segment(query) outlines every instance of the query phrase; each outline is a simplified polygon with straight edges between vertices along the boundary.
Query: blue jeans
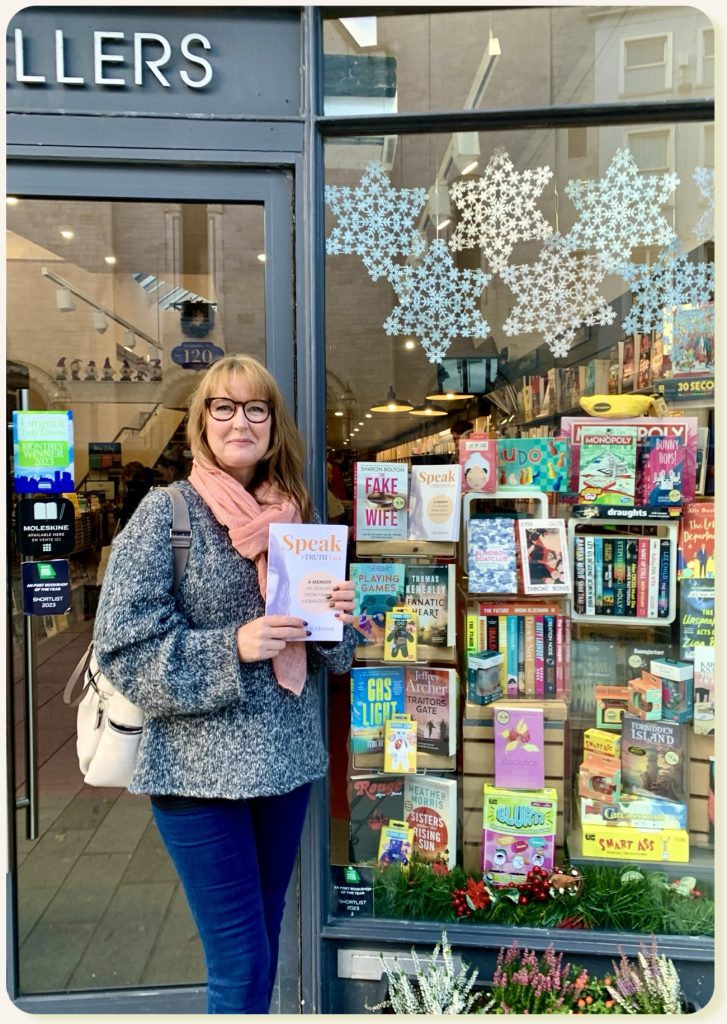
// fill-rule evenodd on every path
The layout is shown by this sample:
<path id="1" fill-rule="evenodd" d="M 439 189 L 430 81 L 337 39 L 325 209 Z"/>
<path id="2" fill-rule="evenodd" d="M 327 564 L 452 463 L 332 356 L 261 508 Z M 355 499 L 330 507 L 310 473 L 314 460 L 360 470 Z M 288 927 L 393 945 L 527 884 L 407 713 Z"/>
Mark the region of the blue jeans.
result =
<path id="1" fill-rule="evenodd" d="M 286 892 L 294 868 L 311 788 L 309 783 L 287 794 L 243 800 L 180 798 L 155 798 L 151 801 L 154 819 L 180 878 L 202 942 L 208 973 L 208 1013 L 268 1013 L 277 969 L 279 937 Z"/>

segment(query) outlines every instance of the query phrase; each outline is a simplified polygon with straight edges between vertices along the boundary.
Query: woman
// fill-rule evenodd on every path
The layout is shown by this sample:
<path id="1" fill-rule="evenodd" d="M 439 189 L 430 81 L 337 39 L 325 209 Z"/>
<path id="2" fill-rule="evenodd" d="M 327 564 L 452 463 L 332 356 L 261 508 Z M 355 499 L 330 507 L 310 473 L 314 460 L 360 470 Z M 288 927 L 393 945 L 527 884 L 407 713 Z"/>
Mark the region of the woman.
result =
<path id="1" fill-rule="evenodd" d="M 181 879 L 202 940 L 208 971 L 209 1013 L 268 1013 L 274 981 L 285 892 L 292 874 L 312 782 L 326 773 L 327 755 L 322 741 L 318 695 L 309 675 L 322 665 L 340 674 L 350 667 L 356 640 L 352 622 L 353 586 L 347 580 L 332 588 L 329 605 L 344 624 L 343 641 L 332 644 L 306 643 L 306 623 L 297 617 L 264 615 L 268 524 L 272 522 L 309 522 L 315 517 L 302 479 L 303 445 L 273 377 L 256 359 L 229 355 L 210 367 L 191 400 L 187 431 L 194 460 L 189 480 L 177 484 L 189 505 L 192 546 L 176 600 L 172 593 L 171 502 L 164 490 L 151 491 L 115 542 L 101 596 L 94 637 L 99 665 L 118 688 L 147 714 L 131 792 L 150 794 L 154 818 Z"/>

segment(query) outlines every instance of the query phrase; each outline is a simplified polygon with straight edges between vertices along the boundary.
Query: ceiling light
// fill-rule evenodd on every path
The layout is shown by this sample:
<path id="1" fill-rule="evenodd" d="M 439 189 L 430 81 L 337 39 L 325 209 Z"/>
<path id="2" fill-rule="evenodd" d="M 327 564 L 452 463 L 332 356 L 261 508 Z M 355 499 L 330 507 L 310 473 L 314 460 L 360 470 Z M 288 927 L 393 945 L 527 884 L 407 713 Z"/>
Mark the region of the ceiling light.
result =
<path id="1" fill-rule="evenodd" d="M 451 222 L 451 218 L 447 218 L 440 221 L 435 221 L 436 230 L 438 231 L 448 226 Z"/>
<path id="2" fill-rule="evenodd" d="M 479 164 L 480 152 L 479 136 L 477 132 L 458 132 L 453 134 L 452 149 L 452 161 L 461 174 L 469 173 Z"/>
<path id="3" fill-rule="evenodd" d="M 407 340 L 404 345 L 405 349 L 411 350 L 415 348 L 416 346 L 416 342 L 412 339 L 407 339 Z"/>
<path id="4" fill-rule="evenodd" d="M 449 222 L 451 210 L 450 206 L 449 191 L 445 184 L 437 182 L 434 186 L 430 187 L 428 194 L 428 211 L 431 219 L 435 226 L 439 227 L 443 226 L 444 221 Z"/>
<path id="5" fill-rule="evenodd" d="M 131 350 L 135 348 L 136 343 L 136 339 L 134 331 L 129 329 L 124 332 L 124 347 Z"/>
<path id="6" fill-rule="evenodd" d="M 116 262 L 116 257 L 113 255 L 108 255 L 104 257 L 104 261 L 108 264 L 113 266 Z"/>
<path id="7" fill-rule="evenodd" d="M 472 399 L 474 395 L 467 393 L 458 393 L 451 391 L 427 394 L 425 397 L 427 401 L 444 401 L 451 402 Z"/>
<path id="8" fill-rule="evenodd" d="M 366 419 L 368 419 L 373 418 L 372 414 L 369 412 L 368 412 L 364 414 Z"/>
<path id="9" fill-rule="evenodd" d="M 74 238 L 74 232 L 67 229 L 59 231 L 62 237 L 67 240 Z"/>
<path id="10" fill-rule="evenodd" d="M 448 415 L 447 410 L 428 402 L 409 411 L 409 415 L 427 417 L 434 417 Z"/>
<path id="11" fill-rule="evenodd" d="M 487 50 L 488 56 L 497 56 L 501 55 L 501 49 L 499 39 L 493 35 L 493 31 L 491 26 L 489 32 L 488 48 Z"/>
<path id="12" fill-rule="evenodd" d="M 348 32 L 360 48 L 371 47 L 377 45 L 377 20 L 375 16 L 369 16 L 365 17 L 359 17 L 339 18 L 341 24 Z"/>
<path id="13" fill-rule="evenodd" d="M 56 289 L 56 300 L 57 308 L 61 311 L 74 311 L 76 308 L 72 300 L 71 293 L 68 288 L 60 287 Z"/>
<path id="14" fill-rule="evenodd" d="M 359 428 L 360 427 L 365 425 L 364 421 L 358 421 Z"/>
<path id="15" fill-rule="evenodd" d="M 266 254 L 263 252 L 257 254 L 256 258 L 262 263 L 266 262 Z"/>
<path id="16" fill-rule="evenodd" d="M 18 204 L 19 200 L 16 196 L 6 196 L 6 205 L 13 206 Z"/>
<path id="17" fill-rule="evenodd" d="M 335 410 L 334 412 L 334 416 L 337 417 L 343 417 L 345 413 L 341 410 Z"/>
<path id="18" fill-rule="evenodd" d="M 478 167 L 479 161 L 475 160 L 462 169 L 462 175 L 468 174 L 475 170 Z"/>
<path id="19" fill-rule="evenodd" d="M 386 400 L 377 404 L 370 406 L 370 412 L 386 412 L 390 413 L 403 412 L 407 412 L 414 408 L 413 404 L 404 399 L 397 399 L 392 385 L 389 389 Z"/>
<path id="20" fill-rule="evenodd" d="M 92 324 L 94 328 L 99 334 L 103 334 L 108 328 L 108 321 L 103 311 L 99 309 L 93 311 L 92 316 Z"/>

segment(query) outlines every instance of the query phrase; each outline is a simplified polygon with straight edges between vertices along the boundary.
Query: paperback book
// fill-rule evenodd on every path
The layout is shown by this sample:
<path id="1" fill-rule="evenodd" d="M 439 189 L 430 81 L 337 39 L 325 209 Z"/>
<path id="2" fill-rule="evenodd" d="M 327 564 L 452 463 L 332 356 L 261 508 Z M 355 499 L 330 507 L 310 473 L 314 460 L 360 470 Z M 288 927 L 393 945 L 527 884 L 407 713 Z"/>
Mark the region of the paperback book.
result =
<path id="1" fill-rule="evenodd" d="M 655 796 L 682 803 L 688 798 L 687 780 L 688 759 L 685 748 L 685 727 L 681 723 L 658 720 L 648 720 L 629 714 L 624 714 L 622 720 L 621 765 L 622 786 L 625 792 L 642 796 Z"/>
<path id="2" fill-rule="evenodd" d="M 411 715 L 416 724 L 417 749 L 419 753 L 453 756 L 457 748 L 457 705 L 458 677 L 455 669 L 425 667 L 419 668 L 410 667 L 405 670 L 405 712 Z"/>
<path id="3" fill-rule="evenodd" d="M 351 683 L 351 750 L 353 754 L 384 754 L 384 729 L 386 721 L 394 714 L 405 712 L 405 677 L 403 668 L 386 666 L 354 667 L 350 671 Z"/>
<path id="4" fill-rule="evenodd" d="M 407 486 L 408 472 L 406 463 L 387 462 L 357 462 L 356 466 L 355 485 L 355 527 L 356 539 L 360 541 L 380 541 L 406 539 L 408 526 L 407 513 Z"/>
<path id="5" fill-rule="evenodd" d="M 494 712 L 494 743 L 495 785 L 499 787 L 536 790 L 544 787 L 544 713 L 542 708 L 520 708 L 516 706 L 504 706 L 498 702 Z"/>
<path id="6" fill-rule="evenodd" d="M 358 644 L 368 646 L 383 645 L 385 632 L 385 615 L 397 605 L 403 603 L 405 588 L 405 565 L 401 563 L 352 563 L 350 567 L 350 577 L 354 587 L 353 625 L 361 637 Z"/>
<path id="7" fill-rule="evenodd" d="M 460 522 L 462 465 L 412 465 L 409 524 L 408 536 L 410 540 L 454 541 L 459 539 Z"/>
<path id="8" fill-rule="evenodd" d="M 568 491 L 570 484 L 570 444 L 565 438 L 542 438 L 502 439 L 497 441 L 498 455 L 498 478 L 500 486 L 529 488 L 549 493 Z"/>
<path id="9" fill-rule="evenodd" d="M 422 860 L 444 862 L 450 870 L 456 866 L 457 842 L 457 783 L 455 779 L 446 779 L 429 775 L 406 776 L 404 786 L 404 818 L 408 826 L 413 829 L 414 837 L 413 842 L 414 850 Z"/>
<path id="10" fill-rule="evenodd" d="M 710 579 L 686 579 L 681 582 L 679 590 L 680 636 L 680 658 L 693 661 L 696 646 L 715 647 L 715 581 Z"/>
<path id="11" fill-rule="evenodd" d="M 456 629 L 455 602 L 455 563 L 442 564 L 406 564 L 404 576 L 404 604 L 412 609 L 417 615 L 417 641 L 419 657 L 424 658 L 441 656 L 445 648 L 454 648 Z"/>
<path id="12" fill-rule="evenodd" d="M 497 462 L 497 441 L 483 434 L 471 434 L 459 440 L 459 460 L 462 471 L 462 493 L 468 492 L 491 493 L 496 491 L 498 485 Z"/>
<path id="13" fill-rule="evenodd" d="M 677 579 L 715 579 L 715 524 L 714 515 L 715 507 L 712 502 L 690 502 L 684 508 L 680 526 L 678 546 Z"/>
<path id="14" fill-rule="evenodd" d="M 346 578 L 346 554 L 349 529 L 345 526 L 276 523 L 269 526 L 266 596 L 265 614 L 299 617 L 306 622 L 310 641 L 341 641 L 343 626 L 329 605 L 329 598 L 333 586 Z"/>
<path id="15" fill-rule="evenodd" d="M 685 450 L 681 438 L 653 435 L 645 438 L 641 444 L 640 503 L 649 507 L 672 506 L 681 505 L 683 497 L 682 484 L 683 479 Z"/>
<path id="16" fill-rule="evenodd" d="M 538 595 L 543 594 L 571 594 L 571 578 L 564 520 L 558 519 L 524 519 L 517 522 L 519 536 L 524 590 L 526 594 Z"/>
<path id="17" fill-rule="evenodd" d="M 630 506 L 634 504 L 636 477 L 637 428 L 601 426 L 597 425 L 583 431 L 580 436 L 580 455 L 578 481 L 578 501 L 584 504 Z"/>
<path id="18" fill-rule="evenodd" d="M 715 648 L 711 646 L 696 646 L 694 650 L 694 685 L 693 732 L 698 735 L 713 735 L 715 731 Z"/>
<path id="19" fill-rule="evenodd" d="M 515 594 L 518 590 L 517 560 L 515 538 L 515 522 L 514 518 L 502 518 L 472 519 L 468 520 L 467 539 L 467 555 L 468 587 L 469 593 L 496 593 Z"/>
<path id="20" fill-rule="evenodd" d="M 349 854 L 352 863 L 360 863 L 377 859 L 381 831 L 392 820 L 401 820 L 404 812 L 404 775 L 396 776 L 369 775 L 351 778 L 347 785 L 349 812 Z"/>

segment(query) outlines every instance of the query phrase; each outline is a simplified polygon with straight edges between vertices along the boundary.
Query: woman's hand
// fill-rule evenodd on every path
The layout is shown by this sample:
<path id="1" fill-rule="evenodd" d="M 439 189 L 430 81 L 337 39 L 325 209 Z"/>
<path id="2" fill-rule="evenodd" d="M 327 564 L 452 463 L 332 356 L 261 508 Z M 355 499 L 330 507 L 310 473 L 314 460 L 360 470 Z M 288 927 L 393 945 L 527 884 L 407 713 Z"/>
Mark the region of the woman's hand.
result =
<path id="1" fill-rule="evenodd" d="M 305 640 L 310 634 L 306 622 L 297 617 L 278 615 L 264 615 L 249 622 L 237 629 L 237 646 L 240 662 L 250 662 L 272 658 L 284 649 L 287 642 Z"/>
<path id="2" fill-rule="evenodd" d="M 350 581 L 341 581 L 333 586 L 331 593 L 327 597 L 330 607 L 336 609 L 335 617 L 345 624 L 351 624 L 353 620 L 352 612 L 354 607 L 354 584 Z"/>

